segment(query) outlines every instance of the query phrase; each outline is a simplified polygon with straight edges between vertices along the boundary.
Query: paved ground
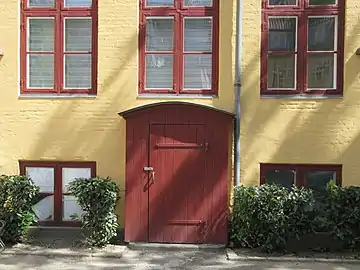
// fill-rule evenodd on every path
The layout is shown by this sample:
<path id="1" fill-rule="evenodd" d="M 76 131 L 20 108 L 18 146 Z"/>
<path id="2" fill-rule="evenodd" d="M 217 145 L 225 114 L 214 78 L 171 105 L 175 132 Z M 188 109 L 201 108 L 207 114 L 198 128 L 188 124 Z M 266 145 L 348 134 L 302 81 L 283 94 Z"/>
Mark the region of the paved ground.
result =
<path id="1" fill-rule="evenodd" d="M 211 251 L 211 250 L 202 251 L 186 250 L 151 250 L 147 249 L 135 250 L 125 249 L 122 254 L 122 258 L 112 258 L 90 257 L 81 258 L 72 256 L 66 257 L 23 255 L 0 254 L 0 269 L 13 270 L 31 270 L 35 269 L 42 270 L 56 270 L 60 269 L 65 270 L 89 270 L 132 269 L 140 270 L 145 269 L 218 269 L 259 270 L 356 270 L 360 269 L 360 264 L 348 264 L 316 263 L 315 262 L 307 263 L 287 262 L 289 263 L 269 262 L 257 262 L 251 261 L 247 262 L 241 261 L 227 261 L 224 250 Z"/>

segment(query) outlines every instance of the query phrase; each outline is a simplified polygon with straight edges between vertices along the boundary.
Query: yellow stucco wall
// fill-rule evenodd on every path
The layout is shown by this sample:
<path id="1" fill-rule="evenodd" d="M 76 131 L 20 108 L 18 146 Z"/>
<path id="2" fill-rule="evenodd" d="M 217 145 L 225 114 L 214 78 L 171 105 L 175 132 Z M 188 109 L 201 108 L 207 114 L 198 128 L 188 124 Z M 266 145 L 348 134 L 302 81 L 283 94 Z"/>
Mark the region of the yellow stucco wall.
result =
<path id="1" fill-rule="evenodd" d="M 125 121 L 116 114 L 121 111 L 151 102 L 157 102 L 161 99 L 137 97 L 138 67 L 137 47 L 138 43 L 138 0 L 126 0 L 99 1 L 99 55 L 98 94 L 96 98 L 50 98 L 46 99 L 34 98 L 19 98 L 18 46 L 19 42 L 19 0 L 7 0 L 5 4 L 0 4 L 0 49 L 4 54 L 0 61 L 0 173 L 15 174 L 19 172 L 18 163 L 20 159 L 32 160 L 97 161 L 98 176 L 111 176 L 121 186 L 123 199 L 125 162 Z M 261 99 L 259 89 L 260 67 L 260 39 L 261 9 L 259 0 L 244 0 L 243 23 L 242 107 L 241 136 L 241 181 L 245 184 L 259 184 L 259 162 L 286 163 L 330 163 L 343 164 L 343 185 L 359 185 L 360 169 L 358 156 L 360 154 L 360 57 L 355 55 L 355 51 L 360 45 L 360 20 L 358 14 L 360 7 L 357 0 L 346 0 L 345 80 L 344 97 L 335 99 Z M 233 70 L 235 22 L 235 0 L 220 0 L 220 69 L 219 98 L 181 99 L 191 102 L 204 104 L 233 112 Z M 118 212 L 123 217 L 123 200 L 119 203 Z"/>
<path id="2" fill-rule="evenodd" d="M 259 88 L 260 65 L 259 52 L 260 40 L 261 12 L 260 1 L 254 0 L 244 0 L 243 41 L 244 52 L 243 59 L 242 123 L 241 140 L 242 181 L 246 184 L 259 184 L 259 162 L 288 163 L 328 163 L 343 164 L 343 185 L 360 185 L 360 61 L 360 57 L 355 55 L 356 49 L 360 47 L 360 6 L 358 0 L 346 0 L 345 63 L 345 81 L 343 98 L 315 100 L 311 99 L 302 100 L 290 99 L 260 99 Z"/>
<path id="3" fill-rule="evenodd" d="M 117 113 L 124 110 L 148 103 L 160 101 L 159 99 L 137 98 L 138 76 L 138 59 L 137 55 L 138 39 L 138 0 L 99 0 L 99 33 L 98 94 L 96 98 L 50 98 L 46 99 L 34 98 L 19 98 L 19 48 L 19 0 L 7 0 L 0 4 L 0 49 L 4 54 L 0 61 L 0 174 L 15 174 L 19 173 L 18 160 L 97 161 L 97 174 L 104 177 L 111 176 L 120 186 L 124 197 L 125 147 L 125 122 Z M 233 77 L 232 73 L 234 32 L 235 9 L 232 0 L 221 1 L 220 10 L 220 69 L 219 98 L 187 99 L 187 101 L 209 105 L 232 112 L 234 107 L 233 100 Z M 118 213 L 123 217 L 123 198 L 118 208 Z"/>

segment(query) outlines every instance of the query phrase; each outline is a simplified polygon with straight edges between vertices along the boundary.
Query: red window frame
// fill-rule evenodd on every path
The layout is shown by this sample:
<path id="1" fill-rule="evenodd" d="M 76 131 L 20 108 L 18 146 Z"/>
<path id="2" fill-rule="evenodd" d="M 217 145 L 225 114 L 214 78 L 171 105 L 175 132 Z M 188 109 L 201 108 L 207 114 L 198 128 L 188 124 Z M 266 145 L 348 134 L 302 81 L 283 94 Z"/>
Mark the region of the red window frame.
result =
<path id="1" fill-rule="evenodd" d="M 336 173 L 336 180 L 335 178 L 336 185 L 341 186 L 342 184 L 342 165 L 334 164 L 280 164 L 264 163 L 260 163 L 260 185 L 266 184 L 266 176 L 269 171 L 280 170 L 288 171 L 292 170 L 296 172 L 295 175 L 295 185 L 299 187 L 306 185 L 306 173 L 312 171 L 310 172 L 317 171 L 330 171 Z"/>
<path id="2" fill-rule="evenodd" d="M 343 95 L 344 71 L 344 44 L 345 10 L 345 0 L 337 0 L 338 3 L 334 5 L 310 5 L 308 0 L 297 0 L 297 5 L 279 5 L 273 6 L 269 5 L 269 0 L 262 0 L 261 54 L 261 66 L 260 95 L 305 95 L 309 96 L 320 95 Z M 307 90 L 307 57 L 308 53 L 307 44 L 308 44 L 307 21 L 309 16 L 337 16 L 337 50 L 332 52 L 337 54 L 336 63 L 334 63 L 336 70 L 336 89 L 329 89 Z M 298 18 L 297 39 L 297 57 L 295 90 L 268 89 L 268 28 L 268 16 L 282 17 L 287 16 L 293 16 Z M 325 52 L 331 53 L 330 50 Z"/>
<path id="3" fill-rule="evenodd" d="M 66 0 L 55 0 L 55 4 L 54 7 L 28 7 L 29 0 L 21 0 L 21 23 L 20 28 L 21 32 L 20 39 L 20 94 L 87 94 L 96 95 L 97 91 L 97 77 L 98 69 L 97 65 L 98 51 L 98 0 L 92 0 L 92 7 L 65 7 L 64 2 Z M 91 88 L 85 89 L 78 89 L 64 88 L 64 54 L 72 54 L 72 52 L 65 52 L 64 47 L 64 29 L 63 24 L 65 18 L 70 18 L 72 17 L 88 17 L 92 19 L 92 51 L 83 53 L 77 52 L 75 54 L 92 54 L 91 67 L 91 80 L 92 84 Z M 27 20 L 32 17 L 39 17 L 54 18 L 54 52 L 30 52 L 33 54 L 54 54 L 54 87 L 47 89 L 27 88 L 27 56 L 28 52 L 27 47 Z"/>
<path id="4" fill-rule="evenodd" d="M 172 94 L 176 95 L 185 94 L 189 94 L 218 95 L 219 60 L 219 0 L 213 0 L 213 7 L 188 7 L 184 5 L 184 0 L 174 0 L 174 6 L 170 7 L 168 6 L 162 7 L 146 6 L 146 0 L 140 0 L 140 13 L 139 36 L 139 94 Z M 146 42 L 146 18 L 150 16 L 159 16 L 174 17 L 174 45 L 173 54 L 174 58 L 173 65 L 173 89 L 168 90 L 150 89 L 145 88 L 146 72 Z M 184 17 L 212 17 L 212 52 L 203 54 L 212 54 L 212 86 L 210 90 L 194 89 L 183 89 L 184 81 L 184 63 L 183 59 L 185 54 L 193 54 L 194 52 L 184 52 L 183 46 L 184 42 Z M 166 52 L 157 51 L 153 53 L 161 54 Z M 200 55 L 202 52 L 195 52 Z"/>
<path id="5" fill-rule="evenodd" d="M 46 167 L 54 169 L 54 193 L 41 192 L 40 195 L 54 195 L 54 219 L 47 221 L 40 221 L 37 223 L 41 225 L 52 226 L 60 225 L 69 226 L 81 226 L 81 222 L 75 221 L 62 221 L 62 196 L 71 194 L 69 193 L 62 193 L 62 168 L 91 168 L 91 177 L 96 177 L 96 162 L 88 161 L 65 162 L 45 161 L 34 161 L 20 160 L 19 163 L 20 171 L 20 175 L 26 175 L 26 167 Z"/>

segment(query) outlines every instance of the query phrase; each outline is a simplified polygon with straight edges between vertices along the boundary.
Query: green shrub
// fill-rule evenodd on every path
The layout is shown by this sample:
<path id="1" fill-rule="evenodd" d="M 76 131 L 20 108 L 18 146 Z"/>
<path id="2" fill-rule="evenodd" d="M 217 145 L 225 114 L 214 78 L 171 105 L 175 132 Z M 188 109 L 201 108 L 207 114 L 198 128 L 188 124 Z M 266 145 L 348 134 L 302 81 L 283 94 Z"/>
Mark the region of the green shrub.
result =
<path id="1" fill-rule="evenodd" d="M 248 187 L 240 186 L 235 188 L 234 201 L 234 206 L 232 219 L 231 240 L 236 246 L 255 248 L 260 248 L 265 251 L 284 250 L 289 237 L 300 237 L 313 229 L 311 220 L 315 217 L 315 209 L 314 198 L 311 190 L 296 188 L 289 190 L 283 187 L 275 185 L 263 185 L 259 187 Z"/>
<path id="2" fill-rule="evenodd" d="M 328 189 L 328 193 L 326 206 L 327 218 L 327 225 L 329 233 L 337 240 L 343 242 L 345 248 L 359 249 L 360 245 L 360 187 L 339 187 L 332 185 Z"/>
<path id="3" fill-rule="evenodd" d="M 85 229 L 87 242 L 91 245 L 96 246 L 102 246 L 108 244 L 117 234 L 118 223 L 117 222 L 117 217 L 115 214 L 115 209 L 116 203 L 119 198 L 119 187 L 109 178 L 104 179 L 102 178 L 94 178 L 90 179 L 77 179 L 69 184 L 69 191 L 75 196 L 84 213 L 82 217 L 83 227 Z"/>
<path id="4" fill-rule="evenodd" d="M 0 219 L 5 221 L 6 225 L 1 238 L 7 243 L 17 243 L 27 232 L 29 227 L 35 220 L 35 216 L 33 213 L 31 208 L 35 198 L 40 190 L 27 176 L 6 176 L 2 175 L 0 178 Z"/>
<path id="5" fill-rule="evenodd" d="M 294 187 L 290 190 L 276 185 L 265 185 L 254 187 L 248 187 L 240 186 L 235 188 L 234 201 L 230 239 L 237 247 L 258 248 L 268 252 L 277 251 L 285 251 L 289 239 L 299 239 L 306 235 L 326 235 L 342 249 L 360 249 L 360 187 L 338 187 L 331 181 L 326 190 L 320 193 L 314 192 L 310 189 Z M 320 244 L 320 250 L 327 249 L 325 242 Z"/>

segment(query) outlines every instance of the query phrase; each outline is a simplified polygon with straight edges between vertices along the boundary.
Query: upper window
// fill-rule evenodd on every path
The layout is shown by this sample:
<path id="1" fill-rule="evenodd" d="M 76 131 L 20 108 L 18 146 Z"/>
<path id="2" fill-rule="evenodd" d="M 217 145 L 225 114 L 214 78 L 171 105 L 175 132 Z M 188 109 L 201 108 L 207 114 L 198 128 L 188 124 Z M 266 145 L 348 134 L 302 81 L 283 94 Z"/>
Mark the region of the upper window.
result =
<path id="1" fill-rule="evenodd" d="M 31 178 L 35 185 L 39 186 L 40 190 L 39 196 L 32 207 L 38 223 L 46 225 L 55 225 L 79 223 L 83 213 L 81 208 L 78 204 L 75 197 L 69 192 L 68 187 L 71 182 L 78 178 L 82 178 L 86 179 L 95 177 L 96 173 L 96 162 L 58 162 L 36 161 L 20 161 L 20 174 L 25 175 Z"/>
<path id="2" fill-rule="evenodd" d="M 341 185 L 342 165 L 323 165 L 303 164 L 299 165 L 289 164 L 261 164 L 260 166 L 261 184 L 272 183 L 280 185 L 285 187 L 290 188 L 294 185 L 299 187 L 303 186 L 312 189 L 317 192 L 323 192 L 330 181 L 335 181 L 336 185 Z"/>
<path id="3" fill-rule="evenodd" d="M 97 5 L 96 0 L 22 0 L 21 41 L 21 94 L 96 94 L 97 78 Z"/>
<path id="4" fill-rule="evenodd" d="M 140 4 L 141 15 L 140 28 L 140 66 L 139 93 L 156 93 L 173 94 L 177 95 L 182 94 L 217 94 L 218 82 L 218 0 L 142 0 Z"/>
<path id="5" fill-rule="evenodd" d="M 261 94 L 266 95 L 341 95 L 343 86 L 344 12 L 344 1 L 336 0 L 263 0 L 262 19 L 262 42 L 261 65 Z"/>

